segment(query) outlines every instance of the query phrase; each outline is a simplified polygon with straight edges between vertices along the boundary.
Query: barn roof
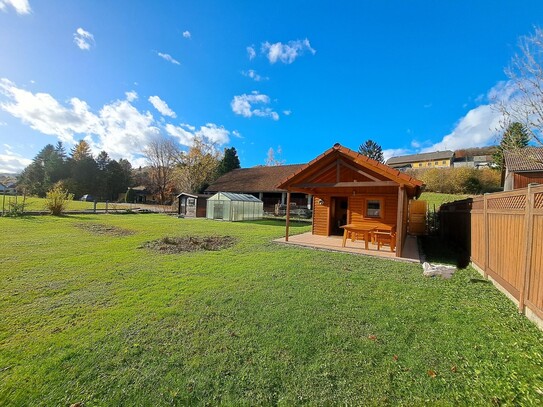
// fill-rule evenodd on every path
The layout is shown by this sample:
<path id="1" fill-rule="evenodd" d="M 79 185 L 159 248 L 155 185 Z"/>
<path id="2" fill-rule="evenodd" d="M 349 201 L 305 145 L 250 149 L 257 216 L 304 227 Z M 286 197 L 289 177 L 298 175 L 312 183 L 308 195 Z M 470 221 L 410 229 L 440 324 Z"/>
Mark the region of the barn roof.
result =
<path id="1" fill-rule="evenodd" d="M 505 166 L 511 172 L 520 172 L 543 171 L 543 147 L 525 147 L 523 148 L 504 152 Z"/>
<path id="2" fill-rule="evenodd" d="M 416 194 L 420 193 L 422 186 L 425 184 L 419 180 L 379 162 L 361 154 L 342 146 L 337 142 L 333 147 L 300 168 L 294 173 L 285 178 L 276 188 L 286 189 L 294 185 L 302 180 L 307 176 L 318 171 L 318 168 L 323 167 L 338 159 L 344 158 L 363 168 L 368 169 L 386 179 L 409 188 Z M 376 184 L 380 180 L 376 179 Z"/>
<path id="3" fill-rule="evenodd" d="M 279 189 L 275 186 L 281 181 L 304 166 L 304 164 L 294 164 L 292 165 L 270 166 L 260 166 L 249 168 L 236 169 L 222 176 L 212 183 L 206 190 L 206 192 L 217 192 L 221 191 L 240 192 L 284 192 L 284 190 Z"/>
<path id="4" fill-rule="evenodd" d="M 394 157 L 389 158 L 386 163 L 388 165 L 397 165 L 418 162 L 440 160 L 449 160 L 454 156 L 454 152 L 450 150 L 446 150 L 444 151 L 440 151 L 424 153 L 416 154 Z"/>

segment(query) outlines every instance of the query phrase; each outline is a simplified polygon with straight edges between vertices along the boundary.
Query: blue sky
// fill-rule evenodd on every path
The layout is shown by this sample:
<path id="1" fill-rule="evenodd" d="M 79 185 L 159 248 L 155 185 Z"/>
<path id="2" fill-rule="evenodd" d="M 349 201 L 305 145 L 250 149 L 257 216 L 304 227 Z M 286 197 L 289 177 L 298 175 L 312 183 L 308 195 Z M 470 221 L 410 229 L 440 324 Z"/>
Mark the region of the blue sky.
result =
<path id="1" fill-rule="evenodd" d="M 337 142 L 354 150 L 368 138 L 380 143 L 388 156 L 440 149 L 448 149 L 495 144 L 498 115 L 490 106 L 492 96 L 502 97 L 508 91 L 504 69 L 517 49 L 518 37 L 531 34 L 535 26 L 543 25 L 543 1 L 510 1 L 210 1 L 0 0 L 0 172 L 15 172 L 23 168 L 44 145 L 62 140 L 68 148 L 79 139 L 87 138 L 96 153 L 103 149 L 115 158 L 128 158 L 135 166 L 144 164 L 141 152 L 148 140 L 160 134 L 174 138 L 186 149 L 194 137 L 204 137 L 221 148 L 235 146 L 244 167 L 264 164 L 269 148 L 282 151 L 275 156 L 289 164 L 308 162 Z"/>

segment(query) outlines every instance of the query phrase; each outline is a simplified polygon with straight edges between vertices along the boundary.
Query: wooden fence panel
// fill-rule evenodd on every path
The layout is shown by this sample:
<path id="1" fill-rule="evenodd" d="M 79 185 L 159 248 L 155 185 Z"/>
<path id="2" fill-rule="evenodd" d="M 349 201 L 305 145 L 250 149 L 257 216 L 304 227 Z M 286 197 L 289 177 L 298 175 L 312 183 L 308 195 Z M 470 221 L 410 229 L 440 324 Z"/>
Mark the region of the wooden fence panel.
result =
<path id="1" fill-rule="evenodd" d="M 473 198 L 470 213 L 470 257 L 471 261 L 478 265 L 479 267 L 483 268 L 485 260 L 485 245 L 484 247 L 485 240 L 484 217 L 484 200 L 481 196 L 477 198 Z"/>
<path id="2" fill-rule="evenodd" d="M 458 201 L 442 205 L 439 212 L 442 237 L 451 243 L 455 243 L 469 250 L 471 262 L 516 300 L 520 311 L 525 313 L 543 329 L 543 185 L 506 192 L 487 194 L 483 197 Z"/>

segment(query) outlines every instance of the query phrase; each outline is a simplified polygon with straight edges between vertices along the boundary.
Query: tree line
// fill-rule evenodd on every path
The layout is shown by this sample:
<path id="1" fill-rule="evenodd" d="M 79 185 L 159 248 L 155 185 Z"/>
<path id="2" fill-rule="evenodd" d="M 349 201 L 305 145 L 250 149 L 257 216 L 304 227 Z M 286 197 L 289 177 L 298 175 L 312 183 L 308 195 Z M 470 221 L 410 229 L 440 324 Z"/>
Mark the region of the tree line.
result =
<path id="1" fill-rule="evenodd" d="M 150 142 L 144 150 L 147 166 L 135 168 L 125 159 L 113 160 L 105 150 L 94 157 L 89 144 L 84 140 L 79 141 L 68 154 L 61 141 L 54 146 L 48 143 L 34 158 L 31 164 L 26 167 L 19 177 L 18 188 L 27 194 L 43 197 L 58 184 L 78 198 L 88 194 L 99 200 L 117 201 L 120 194 L 125 193 L 131 187 L 143 185 L 158 203 L 167 203 L 173 200 L 173 194 L 180 192 L 199 193 L 204 191 L 210 183 L 223 174 L 240 167 L 240 162 L 234 147 L 224 149 L 222 154 L 213 145 L 196 138 L 188 151 L 183 151 L 174 140 L 164 137 L 158 137 Z"/>
<path id="2" fill-rule="evenodd" d="M 117 160 L 111 159 L 106 151 L 100 152 L 96 157 L 92 156 L 90 145 L 84 140 L 80 140 L 71 150 L 69 155 L 61 141 L 54 146 L 48 143 L 34 158 L 31 164 L 24 169 L 19 178 L 19 189 L 24 190 L 27 194 L 45 197 L 47 191 L 51 190 L 56 183 L 62 183 L 63 188 L 71 192 L 77 197 L 88 194 L 102 200 L 117 200 L 119 193 L 125 192 L 132 181 L 132 166 L 128 160 L 124 159 Z"/>

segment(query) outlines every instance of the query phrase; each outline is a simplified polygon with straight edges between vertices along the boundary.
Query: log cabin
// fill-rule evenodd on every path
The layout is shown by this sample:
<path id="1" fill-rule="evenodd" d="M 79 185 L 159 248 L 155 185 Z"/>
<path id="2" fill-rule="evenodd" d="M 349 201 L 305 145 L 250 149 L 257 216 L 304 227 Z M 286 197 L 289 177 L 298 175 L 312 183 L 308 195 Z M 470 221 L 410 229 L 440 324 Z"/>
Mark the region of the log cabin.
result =
<path id="1" fill-rule="evenodd" d="M 408 200 L 418 198 L 424 186 L 423 182 L 388 166 L 344 147 L 336 143 L 334 146 L 283 180 L 276 188 L 287 190 L 287 207 L 292 193 L 303 193 L 313 196 L 313 213 L 312 234 L 325 236 L 340 235 L 344 233 L 342 226 L 352 224 L 389 230 L 395 229 L 395 249 L 397 257 L 401 257 L 403 246 L 407 232 Z M 285 240 L 288 240 L 289 217 L 287 216 L 286 233 Z"/>

